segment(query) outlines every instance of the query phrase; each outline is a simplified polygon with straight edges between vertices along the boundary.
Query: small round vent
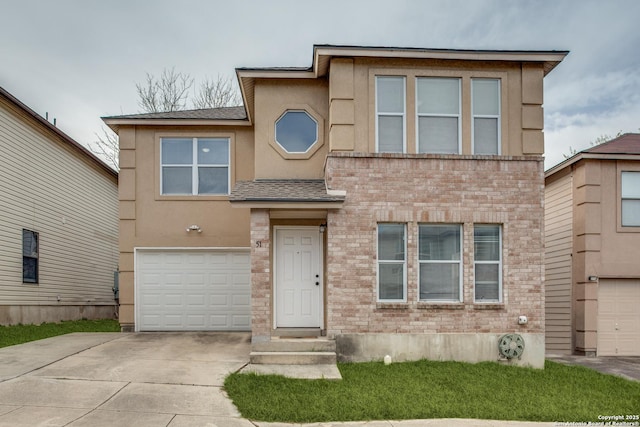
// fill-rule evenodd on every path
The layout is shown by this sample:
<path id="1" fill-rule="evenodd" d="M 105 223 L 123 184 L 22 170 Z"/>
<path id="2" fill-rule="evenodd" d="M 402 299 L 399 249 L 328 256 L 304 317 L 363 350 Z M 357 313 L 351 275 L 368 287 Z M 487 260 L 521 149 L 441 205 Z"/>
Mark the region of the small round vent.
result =
<path id="1" fill-rule="evenodd" d="M 508 359 L 520 358 L 524 351 L 525 345 L 524 340 L 521 335 L 517 334 L 507 334 L 502 336 L 499 340 L 499 349 L 500 355 Z"/>

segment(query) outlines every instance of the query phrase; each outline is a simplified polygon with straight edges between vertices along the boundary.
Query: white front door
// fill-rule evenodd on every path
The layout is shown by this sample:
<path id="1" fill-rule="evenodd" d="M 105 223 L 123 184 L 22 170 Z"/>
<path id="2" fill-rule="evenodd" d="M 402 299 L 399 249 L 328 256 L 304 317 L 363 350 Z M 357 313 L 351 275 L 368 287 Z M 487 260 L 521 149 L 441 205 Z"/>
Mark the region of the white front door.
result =
<path id="1" fill-rule="evenodd" d="M 275 232 L 276 247 L 275 258 L 275 293 L 276 327 L 286 327 L 317 328 L 321 327 L 322 303 L 322 258 L 319 227 L 276 227 Z"/>

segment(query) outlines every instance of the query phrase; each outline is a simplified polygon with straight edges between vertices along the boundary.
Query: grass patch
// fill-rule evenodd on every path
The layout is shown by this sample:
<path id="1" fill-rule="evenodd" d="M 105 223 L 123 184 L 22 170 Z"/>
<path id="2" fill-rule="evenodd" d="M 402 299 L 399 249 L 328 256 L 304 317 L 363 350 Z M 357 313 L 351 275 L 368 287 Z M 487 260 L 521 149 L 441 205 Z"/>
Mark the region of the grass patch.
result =
<path id="1" fill-rule="evenodd" d="M 46 338 L 76 332 L 120 332 L 120 327 L 118 321 L 109 319 L 103 319 L 101 320 L 88 320 L 66 321 L 58 323 L 43 323 L 39 325 L 21 325 L 0 326 L 0 348 Z"/>
<path id="2" fill-rule="evenodd" d="M 493 362 L 473 364 L 457 362 L 438 362 L 424 360 L 416 362 L 397 363 L 386 366 L 381 362 L 345 364 L 338 364 L 343 381 L 291 379 L 273 375 L 233 374 L 226 378 L 224 388 L 245 418 L 264 421 L 307 423 L 311 422 L 456 418 L 537 421 L 589 421 L 598 422 L 598 415 L 625 414 L 637 414 L 640 403 L 640 383 L 601 373 L 579 366 L 569 366 L 547 361 L 544 370 L 501 365 Z"/>

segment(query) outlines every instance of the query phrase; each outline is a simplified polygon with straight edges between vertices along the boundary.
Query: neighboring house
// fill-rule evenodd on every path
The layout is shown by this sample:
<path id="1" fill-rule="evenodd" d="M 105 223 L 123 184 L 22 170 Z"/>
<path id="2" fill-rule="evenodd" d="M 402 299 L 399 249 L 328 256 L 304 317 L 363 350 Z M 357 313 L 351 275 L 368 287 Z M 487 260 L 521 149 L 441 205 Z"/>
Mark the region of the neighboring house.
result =
<path id="1" fill-rule="evenodd" d="M 116 311 L 113 288 L 118 259 L 117 174 L 90 152 L 6 91 L 0 87 L 0 324 L 27 324 L 86 318 L 114 318 Z"/>
<path id="2" fill-rule="evenodd" d="M 567 354 L 575 353 L 591 356 L 640 356 L 640 240 L 640 134 L 625 134 L 610 141 L 582 151 L 547 171 L 545 177 L 546 289 L 546 345 L 548 353 Z"/>
<path id="3" fill-rule="evenodd" d="M 487 51 L 315 46 L 311 68 L 243 68 L 236 70 L 245 107 L 107 117 L 103 120 L 120 136 L 120 247 L 121 323 L 123 330 L 251 330 L 254 346 L 284 335 L 323 335 L 336 340 L 340 360 L 382 359 L 387 353 L 397 360 L 425 358 L 478 361 L 498 359 L 498 339 L 505 333 L 520 333 L 527 346 L 520 362 L 542 368 L 544 362 L 543 159 L 543 79 L 568 53 L 553 51 Z M 527 316 L 529 323 L 519 324 L 519 316 Z"/>

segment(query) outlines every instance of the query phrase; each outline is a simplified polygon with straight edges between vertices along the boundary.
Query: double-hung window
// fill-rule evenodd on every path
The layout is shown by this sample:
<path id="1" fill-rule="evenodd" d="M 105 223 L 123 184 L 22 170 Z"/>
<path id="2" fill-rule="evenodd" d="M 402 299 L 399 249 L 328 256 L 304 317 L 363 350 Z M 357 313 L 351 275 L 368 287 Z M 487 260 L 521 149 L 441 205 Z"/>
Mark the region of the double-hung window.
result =
<path id="1" fill-rule="evenodd" d="M 476 302 L 502 302 L 502 271 L 501 267 L 502 259 L 502 249 L 501 227 L 498 225 L 474 225 L 474 252 L 475 262 L 474 275 L 475 277 L 474 298 Z"/>
<path id="2" fill-rule="evenodd" d="M 229 193 L 230 181 L 230 142 L 228 138 L 161 138 L 161 186 L 160 193 L 164 195 L 225 195 Z"/>
<path id="3" fill-rule="evenodd" d="M 387 76 L 376 76 L 376 148 L 377 152 L 386 152 L 403 153 L 405 149 L 405 77 Z"/>
<path id="4" fill-rule="evenodd" d="M 457 302 L 461 301 L 462 274 L 461 251 L 461 225 L 419 225 L 419 297 L 421 301 L 434 301 Z"/>
<path id="5" fill-rule="evenodd" d="M 621 225 L 623 226 L 640 227 L 640 172 L 633 172 L 623 171 L 621 174 L 621 209 L 622 213 L 621 220 Z"/>
<path id="6" fill-rule="evenodd" d="M 460 117 L 461 113 L 460 100 L 460 78 L 439 78 L 423 77 L 417 79 L 417 104 L 416 108 L 417 114 L 417 152 L 426 153 L 459 154 L 461 149 L 460 138 Z"/>
<path id="7" fill-rule="evenodd" d="M 500 154 L 500 79 L 472 79 L 472 103 L 473 125 L 473 150 L 474 154 Z"/>
<path id="8" fill-rule="evenodd" d="M 24 229 L 22 231 L 22 235 L 23 271 L 23 283 L 38 283 L 39 263 L 39 236 L 37 232 Z"/>
<path id="9" fill-rule="evenodd" d="M 404 224 L 390 223 L 382 223 L 378 225 L 378 300 L 388 302 L 402 302 L 406 301 L 406 238 L 405 240 L 406 229 Z"/>

